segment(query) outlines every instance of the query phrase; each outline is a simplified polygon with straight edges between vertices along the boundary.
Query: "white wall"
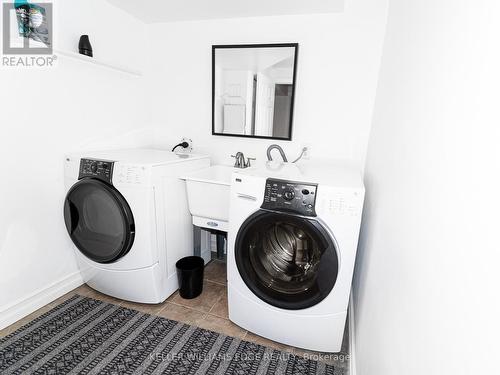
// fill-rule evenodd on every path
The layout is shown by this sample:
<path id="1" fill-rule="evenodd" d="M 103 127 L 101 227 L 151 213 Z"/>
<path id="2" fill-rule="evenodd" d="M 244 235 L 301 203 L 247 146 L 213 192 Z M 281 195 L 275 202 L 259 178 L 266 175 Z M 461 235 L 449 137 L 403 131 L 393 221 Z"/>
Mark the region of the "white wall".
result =
<path id="1" fill-rule="evenodd" d="M 498 294 L 499 278 L 498 214 L 499 210 L 499 124 L 500 50 L 498 46 L 500 4 L 496 1 L 479 1 L 471 2 L 447 0 L 419 1 L 399 0 L 391 2 L 379 84 L 366 166 L 366 201 L 354 293 L 355 308 L 357 365 L 359 375 L 449 375 L 498 373 L 498 340 L 500 311 Z"/>
<path id="2" fill-rule="evenodd" d="M 152 95 L 152 121 L 157 130 L 156 139 L 159 146 L 172 145 L 186 135 L 194 140 L 195 151 L 209 152 L 217 163 L 231 163 L 230 154 L 240 151 L 264 161 L 266 148 L 273 141 L 253 140 L 211 135 L 211 44 L 230 44 L 296 42 L 300 43 L 298 61 L 298 77 L 294 117 L 293 142 L 281 142 L 290 158 L 295 158 L 303 144 L 311 144 L 311 157 L 351 159 L 362 165 L 370 126 L 385 25 L 387 0 L 349 0 L 343 12 L 325 15 L 289 16 L 183 22 L 150 25 L 147 30 L 151 57 L 148 71 L 149 89 Z"/>
<path id="3" fill-rule="evenodd" d="M 1 166 L 0 189 L 0 326 L 8 324 L 18 303 L 44 289 L 74 274 L 77 270 L 63 220 L 62 207 L 64 198 L 63 165 L 63 153 L 77 149 L 142 145 L 152 141 L 147 135 L 148 112 L 141 78 L 59 56 L 58 67 L 51 69 L 0 69 L 0 156 Z M 140 69 L 141 48 L 144 38 L 144 26 L 138 21 L 103 1 L 76 0 L 55 3 L 56 48 L 67 50 L 76 48 L 80 34 L 89 33 L 95 55 L 110 62 L 126 64 Z M 137 50 L 125 49 L 124 41 Z"/>

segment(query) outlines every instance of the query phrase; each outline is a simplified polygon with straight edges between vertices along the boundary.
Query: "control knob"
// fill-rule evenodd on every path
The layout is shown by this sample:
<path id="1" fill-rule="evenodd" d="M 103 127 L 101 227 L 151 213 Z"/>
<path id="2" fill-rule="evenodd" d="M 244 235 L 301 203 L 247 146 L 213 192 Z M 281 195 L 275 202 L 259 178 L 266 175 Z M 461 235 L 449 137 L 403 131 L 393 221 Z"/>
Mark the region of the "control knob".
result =
<path id="1" fill-rule="evenodd" d="M 287 189 L 283 194 L 284 199 L 290 201 L 294 199 L 295 195 L 295 193 L 293 189 Z"/>
<path id="2" fill-rule="evenodd" d="M 90 166 L 90 168 L 92 172 L 93 173 L 97 173 L 98 167 L 97 163 L 95 162 L 93 162 Z"/>

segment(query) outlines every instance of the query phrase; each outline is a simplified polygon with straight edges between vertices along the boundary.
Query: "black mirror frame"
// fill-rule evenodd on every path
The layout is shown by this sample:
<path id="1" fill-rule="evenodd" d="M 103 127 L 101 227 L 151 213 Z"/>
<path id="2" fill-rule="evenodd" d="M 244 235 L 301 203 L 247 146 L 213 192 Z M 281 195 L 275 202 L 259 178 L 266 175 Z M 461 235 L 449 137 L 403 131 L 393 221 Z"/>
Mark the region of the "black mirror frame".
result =
<path id="1" fill-rule="evenodd" d="M 248 138 L 269 139 L 287 141 L 291 141 L 292 139 L 294 112 L 295 99 L 297 75 L 298 43 L 279 43 L 275 44 L 252 44 L 230 45 L 212 45 L 212 135 L 221 136 L 226 136 Z M 215 55 L 216 49 L 247 48 L 274 48 L 277 47 L 283 47 L 294 48 L 294 56 L 293 79 L 290 116 L 290 128 L 289 137 L 276 137 L 252 135 L 232 134 L 216 133 L 215 128 Z"/>

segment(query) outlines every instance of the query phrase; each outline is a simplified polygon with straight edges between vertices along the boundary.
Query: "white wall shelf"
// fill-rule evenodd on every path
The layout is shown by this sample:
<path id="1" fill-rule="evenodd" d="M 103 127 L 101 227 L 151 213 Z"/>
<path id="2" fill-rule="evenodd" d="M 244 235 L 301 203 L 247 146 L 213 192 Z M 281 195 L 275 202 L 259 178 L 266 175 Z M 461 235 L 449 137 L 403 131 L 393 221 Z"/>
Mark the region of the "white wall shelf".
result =
<path id="1" fill-rule="evenodd" d="M 58 49 L 54 49 L 55 55 L 62 56 L 81 61 L 81 62 L 93 64 L 124 73 L 135 76 L 142 76 L 142 72 L 138 70 L 133 69 L 126 66 L 110 63 L 106 61 L 98 59 L 94 57 L 90 57 L 77 53 Z"/>
<path id="2" fill-rule="evenodd" d="M 62 56 L 83 62 L 92 64 L 107 68 L 116 71 L 138 77 L 143 75 L 140 70 L 133 69 L 126 66 L 112 63 L 97 58 L 84 55 L 75 52 L 59 49 L 54 48 L 53 52 L 57 57 Z M 10 42 L 10 46 L 18 48 L 22 48 L 22 44 L 18 40 Z M 37 42 L 31 41 L 32 45 Z"/>

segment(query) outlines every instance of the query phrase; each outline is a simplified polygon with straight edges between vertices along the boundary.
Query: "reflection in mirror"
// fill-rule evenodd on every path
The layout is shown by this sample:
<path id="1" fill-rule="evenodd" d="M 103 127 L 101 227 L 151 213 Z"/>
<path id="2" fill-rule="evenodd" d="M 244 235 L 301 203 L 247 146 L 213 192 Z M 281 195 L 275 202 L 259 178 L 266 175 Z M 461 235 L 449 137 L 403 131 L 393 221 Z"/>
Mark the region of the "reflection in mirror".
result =
<path id="1" fill-rule="evenodd" d="M 291 140 L 297 53 L 298 44 L 276 44 L 270 45 L 213 46 L 213 94 L 212 133 L 218 135 L 226 135 L 280 139 Z"/>

